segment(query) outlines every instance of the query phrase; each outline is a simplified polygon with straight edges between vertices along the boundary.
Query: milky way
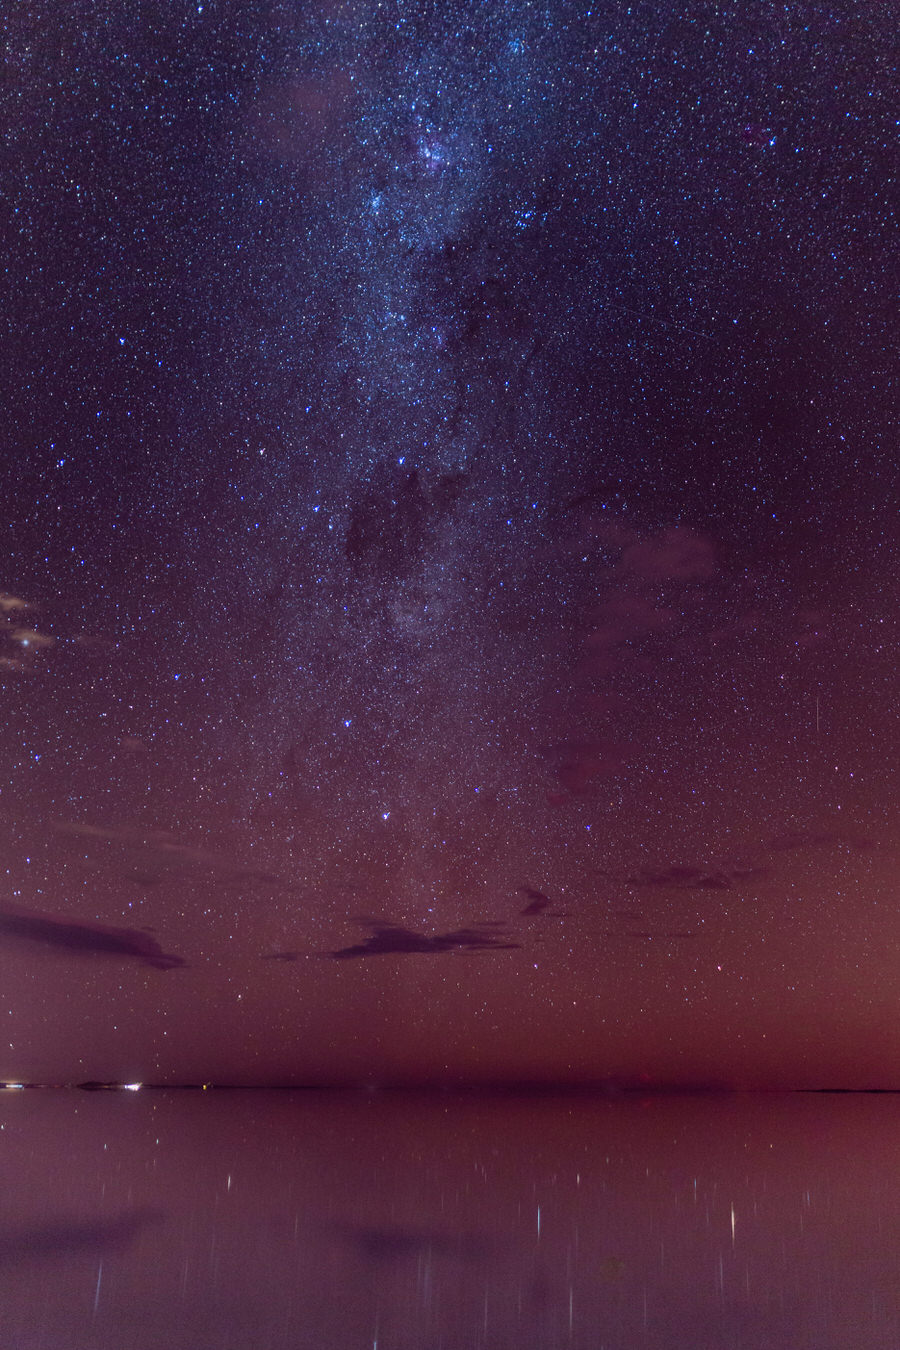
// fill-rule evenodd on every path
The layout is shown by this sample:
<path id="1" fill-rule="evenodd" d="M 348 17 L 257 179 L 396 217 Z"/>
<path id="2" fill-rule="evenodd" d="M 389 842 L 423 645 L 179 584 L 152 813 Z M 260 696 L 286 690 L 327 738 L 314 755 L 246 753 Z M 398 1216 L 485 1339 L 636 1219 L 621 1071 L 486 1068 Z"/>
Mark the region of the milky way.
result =
<path id="1" fill-rule="evenodd" d="M 171 15 L 150 6 L 44 4 L 21 4 L 10 22 L 0 123 L 4 139 L 4 558 L 0 564 L 2 906 L 40 912 L 44 942 L 10 946 L 8 1076 L 285 1078 L 653 1075 L 793 1081 L 900 1069 L 900 1043 L 879 1014 L 893 987 L 886 894 L 895 870 L 896 444 L 891 432 L 888 27 L 875 11 L 841 15 L 811 4 L 772 9 L 449 3 L 197 4 Z M 114 969 L 115 938 L 54 945 L 52 934 L 121 932 L 180 970 Z M 809 1030 L 841 1011 L 839 1036 Z"/>

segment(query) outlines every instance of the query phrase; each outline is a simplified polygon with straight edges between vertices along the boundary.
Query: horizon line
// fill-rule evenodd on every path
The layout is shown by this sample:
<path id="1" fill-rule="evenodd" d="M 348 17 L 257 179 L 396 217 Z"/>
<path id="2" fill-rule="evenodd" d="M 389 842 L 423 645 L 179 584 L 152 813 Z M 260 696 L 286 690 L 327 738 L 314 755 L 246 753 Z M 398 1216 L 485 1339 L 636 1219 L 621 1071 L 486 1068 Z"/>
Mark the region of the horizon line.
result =
<path id="1" fill-rule="evenodd" d="M 796 1086 L 728 1083 L 701 1081 L 669 1081 L 645 1082 L 632 1079 L 564 1080 L 432 1080 L 297 1082 L 145 1082 L 109 1080 L 90 1080 L 63 1082 L 0 1080 L 0 1091 L 70 1090 L 87 1091 L 306 1091 L 351 1092 L 370 1094 L 414 1091 L 441 1094 L 463 1093 L 594 1094 L 611 1099 L 625 1095 L 756 1095 L 782 1093 L 795 1094 L 899 1094 L 900 1087 Z"/>

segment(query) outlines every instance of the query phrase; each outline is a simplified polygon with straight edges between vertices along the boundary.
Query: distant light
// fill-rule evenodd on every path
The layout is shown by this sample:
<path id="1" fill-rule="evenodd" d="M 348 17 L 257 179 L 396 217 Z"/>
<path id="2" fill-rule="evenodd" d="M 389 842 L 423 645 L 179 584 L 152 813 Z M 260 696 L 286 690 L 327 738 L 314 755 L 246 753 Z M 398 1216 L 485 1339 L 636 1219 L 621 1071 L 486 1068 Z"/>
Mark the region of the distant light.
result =
<path id="1" fill-rule="evenodd" d="M 391 813 L 388 811 L 382 813 L 381 817 L 383 821 L 387 821 L 389 818 Z"/>
<path id="2" fill-rule="evenodd" d="M 142 1087 L 142 1083 L 138 1082 L 139 1083 L 130 1083 L 121 1085 L 123 1090 L 130 1091 L 138 1091 Z"/>
<path id="3" fill-rule="evenodd" d="M 2 1089 L 9 1090 L 24 1090 L 24 1084 L 20 1083 L 6 1082 L 1 1085 Z"/>

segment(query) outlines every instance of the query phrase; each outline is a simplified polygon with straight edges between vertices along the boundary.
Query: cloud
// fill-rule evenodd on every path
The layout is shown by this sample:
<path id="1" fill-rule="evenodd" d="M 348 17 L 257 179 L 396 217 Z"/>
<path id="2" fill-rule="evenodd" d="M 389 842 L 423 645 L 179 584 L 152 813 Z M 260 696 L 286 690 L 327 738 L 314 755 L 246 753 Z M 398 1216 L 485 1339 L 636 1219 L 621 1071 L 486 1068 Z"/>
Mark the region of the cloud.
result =
<path id="1" fill-rule="evenodd" d="M 472 1262 L 482 1261 L 490 1254 L 491 1244 L 482 1235 L 414 1229 L 397 1226 L 387 1227 L 373 1227 L 359 1226 L 345 1230 L 345 1238 L 365 1260 L 374 1263 L 384 1263 L 434 1256 Z"/>
<path id="2" fill-rule="evenodd" d="M 520 943 L 501 940 L 504 934 L 493 931 L 494 925 L 477 926 L 429 936 L 389 923 L 371 923 L 372 933 L 364 942 L 326 953 L 331 959 L 344 960 L 375 955 L 400 954 L 440 954 L 454 950 L 506 950 L 520 948 Z"/>
<path id="3" fill-rule="evenodd" d="M 40 648 L 46 648 L 55 644 L 56 638 L 48 634 L 41 633 L 36 630 L 22 627 L 16 627 L 8 635 L 11 640 L 20 643 L 23 647 Z"/>
<path id="4" fill-rule="evenodd" d="M 831 617 L 823 611 L 808 609 L 800 609 L 796 617 L 792 640 L 797 649 L 804 650 L 824 646 L 833 640 Z"/>
<path id="5" fill-rule="evenodd" d="M 647 598 L 621 590 L 614 590 L 586 616 L 590 627 L 584 638 L 585 664 L 594 674 L 612 670 L 620 664 L 623 657 L 623 646 L 653 635 L 671 633 L 680 619 L 674 610 L 656 604 Z"/>
<path id="6" fill-rule="evenodd" d="M 127 735 L 120 738 L 119 743 L 120 747 L 124 750 L 146 753 L 149 749 L 144 742 L 136 737 Z"/>
<path id="7" fill-rule="evenodd" d="M 572 522 L 572 529 L 564 541 L 568 551 L 600 550 L 606 557 L 606 566 L 612 565 L 611 555 L 620 555 L 613 569 L 621 576 L 629 576 L 652 585 L 684 584 L 712 580 L 718 573 L 715 544 L 712 538 L 682 525 L 668 525 L 652 534 L 638 528 L 629 519 L 609 508 L 609 493 L 584 495 L 568 504 L 566 514 Z"/>
<path id="8" fill-rule="evenodd" d="M 37 628 L 35 619 L 26 619 L 25 612 L 36 608 L 32 603 L 8 593 L 0 593 L 0 637 L 17 646 L 19 653 L 17 657 L 0 659 L 0 664 L 3 668 L 33 671 L 40 667 L 36 659 L 37 653 L 64 643 L 70 649 L 74 646 L 80 648 L 100 648 L 107 651 L 116 649 L 119 644 L 109 638 L 98 635 L 85 634 L 69 635 L 60 637 Z"/>
<path id="9" fill-rule="evenodd" d="M 638 931 L 626 930 L 608 931 L 602 932 L 596 935 L 605 938 L 622 938 L 644 940 L 657 940 L 664 941 L 693 938 L 699 935 L 693 931 L 658 931 L 642 930 Z"/>
<path id="10" fill-rule="evenodd" d="M 770 846 L 777 851 L 787 851 L 842 847 L 857 851 L 874 851 L 879 847 L 874 840 L 862 835 L 841 830 L 794 830 L 779 833 L 770 840 Z"/>
<path id="11" fill-rule="evenodd" d="M 582 676 L 592 679 L 616 673 L 627 662 L 642 664 L 648 669 L 661 639 L 670 639 L 668 654 L 677 649 L 671 642 L 687 635 L 696 642 L 706 621 L 697 611 L 698 593 L 673 592 L 673 588 L 711 581 L 719 575 L 714 540 L 681 525 L 666 526 L 652 535 L 617 517 L 592 513 L 581 525 L 569 546 L 582 550 L 583 563 L 592 552 L 600 590 L 598 602 L 581 611 L 582 651 L 579 665 Z M 670 603 L 661 603 L 661 592 Z"/>
<path id="12" fill-rule="evenodd" d="M 115 859 L 115 848 L 122 846 L 125 856 L 118 859 L 126 864 L 127 876 L 141 884 L 153 885 L 167 878 L 211 874 L 233 884 L 253 881 L 288 889 L 286 881 L 274 873 L 240 864 L 218 852 L 180 843 L 169 831 L 147 830 L 133 826 L 102 827 L 80 822 L 59 822 L 55 828 L 64 835 L 109 846 L 110 856 Z"/>
<path id="13" fill-rule="evenodd" d="M 565 554 L 582 553 L 587 550 L 599 548 L 605 552 L 619 552 L 640 538 L 632 523 L 608 504 L 618 499 L 619 493 L 584 493 L 568 502 L 562 507 L 562 527 L 556 547 Z M 620 500 L 616 505 L 621 509 Z"/>
<path id="14" fill-rule="evenodd" d="M 31 607 L 29 603 L 23 599 L 7 593 L 0 592 L 0 613 L 7 614 L 18 611 L 23 611 Z"/>
<path id="15" fill-rule="evenodd" d="M 761 634 L 765 624 L 765 619 L 761 610 L 753 609 L 740 614 L 717 627 L 710 630 L 707 634 L 707 641 L 713 646 L 717 646 L 723 642 L 733 642 L 742 640 L 751 635 Z"/>
<path id="16" fill-rule="evenodd" d="M 100 634 L 81 633 L 73 636 L 71 641 L 81 648 L 106 651 L 116 650 L 119 645 L 116 641 Z"/>
<path id="17" fill-rule="evenodd" d="M 15 648 L 5 647 L 9 654 L 0 656 L 0 671 L 12 671 L 27 675 L 39 668 L 38 651 L 55 646 L 56 638 L 15 621 L 19 611 L 28 607 L 25 601 L 9 595 L 0 595 L 0 639 L 5 638 L 9 644 L 15 644 Z"/>
<path id="18" fill-rule="evenodd" d="M 0 1230 L 0 1265 L 17 1265 L 27 1261 L 66 1258 L 83 1254 L 96 1256 L 128 1248 L 147 1226 L 164 1218 L 161 1211 L 143 1208 L 114 1218 L 89 1221 L 71 1221 Z"/>
<path id="19" fill-rule="evenodd" d="M 325 183 L 329 152 L 342 140 L 346 119 L 350 114 L 354 88 L 351 77 L 346 70 L 336 68 L 323 74 L 298 75 L 289 81 L 272 86 L 263 92 L 250 112 L 248 126 L 254 149 L 268 157 L 304 169 L 317 182 Z"/>
<path id="20" fill-rule="evenodd" d="M 655 584 L 682 583 L 711 580 L 717 573 L 714 545 L 710 539 L 683 527 L 674 526 L 653 537 L 631 543 L 623 551 L 620 565 L 623 570 Z"/>
<path id="21" fill-rule="evenodd" d="M 544 749 L 545 755 L 554 762 L 553 774 L 560 788 L 547 793 L 547 800 L 552 805 L 559 805 L 573 796 L 589 795 L 598 780 L 621 772 L 626 763 L 631 747 L 622 742 L 598 740 L 572 740 L 562 742 Z"/>
<path id="22" fill-rule="evenodd" d="M 732 877 L 724 871 L 707 869 L 700 867 L 673 864 L 660 867 L 643 867 L 625 878 L 625 884 L 630 886 L 671 888 L 693 890 L 701 889 L 716 890 L 731 890 L 734 884 Z"/>
<path id="23" fill-rule="evenodd" d="M 7 907 L 0 910 L 0 938 L 21 939 L 75 955 L 105 955 L 135 960 L 139 963 L 162 971 L 187 965 L 181 957 L 164 952 L 154 938 L 143 931 L 42 915 L 32 911 Z"/>
<path id="24" fill-rule="evenodd" d="M 534 916 L 543 913 L 552 903 L 549 897 L 539 891 L 524 886 L 518 888 L 520 893 L 528 897 L 529 903 L 519 912 L 524 916 Z"/>
<path id="25" fill-rule="evenodd" d="M 695 890 L 726 890 L 762 879 L 768 875 L 769 869 L 763 867 L 730 865 L 707 867 L 674 864 L 657 868 L 644 868 L 626 879 L 626 884 L 640 886 L 656 886 Z"/>

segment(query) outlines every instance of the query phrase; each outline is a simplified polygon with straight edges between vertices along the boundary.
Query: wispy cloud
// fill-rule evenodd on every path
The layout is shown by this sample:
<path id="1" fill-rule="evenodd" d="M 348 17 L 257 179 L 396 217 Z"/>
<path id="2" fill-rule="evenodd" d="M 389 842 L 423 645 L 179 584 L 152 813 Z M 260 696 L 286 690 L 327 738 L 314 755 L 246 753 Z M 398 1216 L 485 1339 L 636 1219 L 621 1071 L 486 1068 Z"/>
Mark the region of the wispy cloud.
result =
<path id="1" fill-rule="evenodd" d="M 42 633 L 35 629 L 20 626 L 11 630 L 7 635 L 10 639 L 24 647 L 45 648 L 55 645 L 57 639 L 50 634 Z"/>
<path id="2" fill-rule="evenodd" d="M 96 857 L 125 867 L 126 875 L 144 884 L 154 884 L 171 877 L 215 876 L 231 884 L 256 882 L 287 889 L 287 882 L 276 874 L 240 863 L 220 852 L 183 843 L 168 831 L 143 829 L 137 825 L 101 826 L 79 822 L 59 822 L 56 827 L 59 833 L 94 845 Z"/>
<path id="3" fill-rule="evenodd" d="M 651 537 L 636 540 L 623 550 L 620 566 L 622 570 L 658 585 L 709 581 L 716 575 L 717 569 L 714 546 L 711 539 L 680 526 L 672 526 Z"/>
<path id="4" fill-rule="evenodd" d="M 0 592 L 0 613 L 7 614 L 26 610 L 31 607 L 27 601 L 21 598 L 8 593 Z"/>
<path id="5" fill-rule="evenodd" d="M 543 752 L 552 765 L 557 787 L 547 792 L 547 799 L 551 805 L 558 805 L 568 800 L 570 796 L 583 796 L 594 792 L 599 781 L 620 772 L 627 762 L 631 747 L 623 742 L 597 739 L 585 740 L 571 739 L 544 748 Z"/>

